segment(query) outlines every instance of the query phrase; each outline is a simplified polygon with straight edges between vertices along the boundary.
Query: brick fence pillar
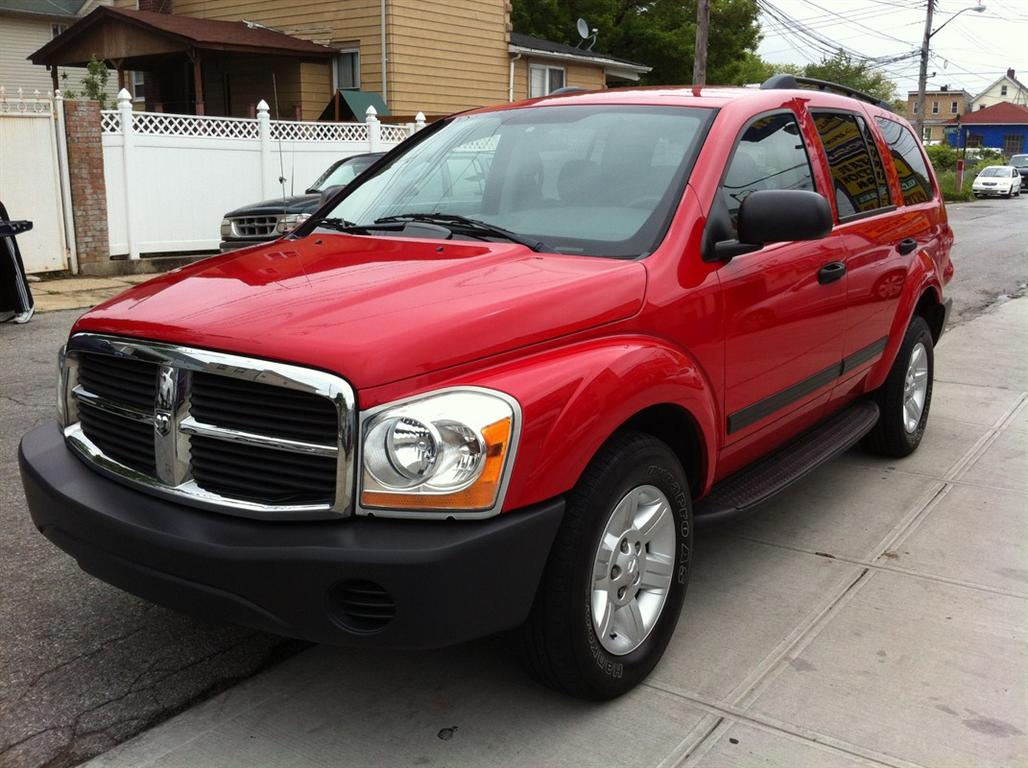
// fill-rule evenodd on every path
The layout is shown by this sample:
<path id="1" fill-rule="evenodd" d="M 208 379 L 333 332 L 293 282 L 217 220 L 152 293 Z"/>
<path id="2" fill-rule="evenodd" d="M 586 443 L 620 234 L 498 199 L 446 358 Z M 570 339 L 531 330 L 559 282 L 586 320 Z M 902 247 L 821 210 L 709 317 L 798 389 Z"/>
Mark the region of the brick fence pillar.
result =
<path id="1" fill-rule="evenodd" d="M 100 114 L 98 102 L 66 100 L 64 106 L 70 182 L 76 245 L 80 267 L 87 264 L 108 262 L 110 253 Z"/>

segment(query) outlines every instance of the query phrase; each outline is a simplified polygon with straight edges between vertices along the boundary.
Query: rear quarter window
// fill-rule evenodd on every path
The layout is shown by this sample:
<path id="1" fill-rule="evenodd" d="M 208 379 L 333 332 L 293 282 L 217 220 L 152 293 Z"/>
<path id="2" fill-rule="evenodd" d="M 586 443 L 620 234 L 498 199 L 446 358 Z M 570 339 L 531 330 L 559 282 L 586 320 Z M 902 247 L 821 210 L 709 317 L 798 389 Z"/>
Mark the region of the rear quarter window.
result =
<path id="1" fill-rule="evenodd" d="M 889 148 L 898 176 L 905 206 L 930 201 L 934 196 L 930 173 L 923 155 L 913 134 L 909 129 L 897 122 L 876 116 L 875 120 Z"/>
<path id="2" fill-rule="evenodd" d="M 814 111 L 812 115 L 828 161 L 832 177 L 839 219 L 844 220 L 856 216 L 875 213 L 892 205 L 881 158 L 864 120 L 857 115 L 848 113 Z"/>

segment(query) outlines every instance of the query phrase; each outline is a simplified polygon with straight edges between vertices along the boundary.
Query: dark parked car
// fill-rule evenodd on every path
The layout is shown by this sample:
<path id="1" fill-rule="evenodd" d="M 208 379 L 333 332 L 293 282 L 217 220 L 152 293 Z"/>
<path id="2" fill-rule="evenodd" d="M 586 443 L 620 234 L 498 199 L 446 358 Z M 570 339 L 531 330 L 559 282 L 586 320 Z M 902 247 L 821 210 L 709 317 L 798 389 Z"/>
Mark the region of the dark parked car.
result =
<path id="1" fill-rule="evenodd" d="M 1022 181 L 1022 189 L 1028 189 L 1028 154 L 1016 154 L 1011 156 L 1009 164 L 1018 170 Z"/>
<path id="2" fill-rule="evenodd" d="M 239 208 L 226 214 L 221 224 L 221 237 L 220 250 L 224 252 L 276 239 L 306 220 L 318 208 L 324 192 L 343 188 L 381 157 L 385 153 L 368 153 L 345 158 L 332 164 L 304 194 L 271 199 Z"/>

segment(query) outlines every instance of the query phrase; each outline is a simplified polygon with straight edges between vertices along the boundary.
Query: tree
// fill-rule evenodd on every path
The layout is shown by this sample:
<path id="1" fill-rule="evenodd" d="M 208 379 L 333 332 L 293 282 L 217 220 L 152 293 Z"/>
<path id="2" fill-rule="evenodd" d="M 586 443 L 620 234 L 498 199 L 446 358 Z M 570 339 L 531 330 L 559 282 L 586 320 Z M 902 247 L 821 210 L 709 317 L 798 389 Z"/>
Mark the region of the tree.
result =
<path id="1" fill-rule="evenodd" d="M 867 93 L 888 103 L 894 99 L 896 86 L 888 77 L 872 68 L 868 62 L 854 59 L 841 50 L 832 56 L 824 58 L 818 64 L 809 64 L 804 67 L 804 74 L 809 77 L 830 81 Z"/>
<path id="2" fill-rule="evenodd" d="M 83 89 L 82 98 L 98 101 L 100 109 L 107 109 L 107 101 L 106 86 L 110 76 L 110 71 L 105 61 L 98 59 L 94 53 L 85 67 L 87 71 L 81 81 Z M 79 94 L 72 89 L 64 89 L 64 97 L 68 99 L 79 99 Z M 62 74 L 62 79 L 67 80 L 67 71 Z"/>
<path id="3" fill-rule="evenodd" d="M 518 32 L 574 45 L 580 43 L 575 28 L 576 18 L 583 17 L 599 31 L 595 50 L 652 66 L 652 72 L 643 77 L 642 84 L 688 84 L 692 78 L 695 38 L 696 3 L 679 0 L 652 0 L 645 2 L 630 0 L 513 0 L 512 23 Z M 713 0 L 711 7 L 711 23 L 708 46 L 707 82 L 721 84 L 738 84 L 753 82 L 760 60 L 754 53 L 760 38 L 756 0 Z"/>

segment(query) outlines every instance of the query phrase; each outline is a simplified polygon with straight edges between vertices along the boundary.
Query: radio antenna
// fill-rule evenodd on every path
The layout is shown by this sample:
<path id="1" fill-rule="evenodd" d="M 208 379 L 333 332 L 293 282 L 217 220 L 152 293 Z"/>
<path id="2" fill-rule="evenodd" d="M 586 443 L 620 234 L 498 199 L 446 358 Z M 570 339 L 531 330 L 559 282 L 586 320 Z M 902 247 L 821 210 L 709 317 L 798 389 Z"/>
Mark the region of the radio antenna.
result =
<path id="1" fill-rule="evenodd" d="M 279 184 L 282 190 L 283 214 L 285 214 L 286 200 L 284 166 L 281 125 L 278 134 L 278 141 L 280 168 Z M 275 111 L 276 121 L 281 121 L 277 91 L 277 82 L 275 74 L 272 72 L 273 96 Z"/>

